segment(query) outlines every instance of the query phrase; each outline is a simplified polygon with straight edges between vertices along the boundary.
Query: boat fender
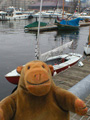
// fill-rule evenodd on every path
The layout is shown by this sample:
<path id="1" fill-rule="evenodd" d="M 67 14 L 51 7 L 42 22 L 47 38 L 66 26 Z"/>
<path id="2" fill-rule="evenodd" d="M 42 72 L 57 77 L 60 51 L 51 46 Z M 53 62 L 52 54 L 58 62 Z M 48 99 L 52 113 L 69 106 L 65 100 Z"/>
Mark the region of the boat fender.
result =
<path id="1" fill-rule="evenodd" d="M 53 75 L 53 76 L 57 75 L 57 74 L 56 70 Z"/>
<path id="2" fill-rule="evenodd" d="M 80 62 L 79 60 L 78 65 L 79 67 L 83 67 L 84 65 L 81 60 Z"/>
<path id="3" fill-rule="evenodd" d="M 71 68 L 69 65 L 68 68 Z"/>

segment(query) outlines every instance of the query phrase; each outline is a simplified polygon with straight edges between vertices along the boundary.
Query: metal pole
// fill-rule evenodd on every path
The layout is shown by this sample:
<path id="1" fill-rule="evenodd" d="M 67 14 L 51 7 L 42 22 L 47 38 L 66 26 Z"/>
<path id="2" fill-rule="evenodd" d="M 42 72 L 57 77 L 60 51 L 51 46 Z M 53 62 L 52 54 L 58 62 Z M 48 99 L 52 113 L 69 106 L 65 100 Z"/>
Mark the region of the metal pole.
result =
<path id="1" fill-rule="evenodd" d="M 84 100 L 90 93 L 90 74 L 87 76 L 82 80 L 75 85 L 71 88 L 68 90 L 70 92 L 77 96 L 81 99 Z"/>

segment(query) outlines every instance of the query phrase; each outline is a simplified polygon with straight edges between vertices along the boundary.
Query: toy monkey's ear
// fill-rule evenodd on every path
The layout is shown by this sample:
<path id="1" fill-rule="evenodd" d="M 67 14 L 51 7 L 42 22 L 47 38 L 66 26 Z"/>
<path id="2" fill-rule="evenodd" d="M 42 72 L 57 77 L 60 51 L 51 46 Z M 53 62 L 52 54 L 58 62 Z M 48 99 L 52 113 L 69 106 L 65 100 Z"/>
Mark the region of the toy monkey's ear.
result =
<path id="1" fill-rule="evenodd" d="M 20 75 L 23 68 L 23 66 L 18 66 L 16 69 L 16 70 Z"/>
<path id="2" fill-rule="evenodd" d="M 50 68 L 52 76 L 53 76 L 54 72 L 54 69 L 52 65 L 48 65 L 49 69 Z"/>

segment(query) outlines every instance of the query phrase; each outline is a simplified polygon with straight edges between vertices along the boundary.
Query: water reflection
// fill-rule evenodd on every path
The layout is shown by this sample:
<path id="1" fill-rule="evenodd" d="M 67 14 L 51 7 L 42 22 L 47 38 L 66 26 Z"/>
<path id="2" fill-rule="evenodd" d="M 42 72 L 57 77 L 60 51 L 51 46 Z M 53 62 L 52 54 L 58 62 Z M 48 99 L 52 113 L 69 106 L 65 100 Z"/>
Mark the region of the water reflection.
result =
<path id="1" fill-rule="evenodd" d="M 55 41 L 59 40 L 60 41 L 61 39 L 61 44 L 64 44 L 66 42 L 74 40 L 73 41 L 73 45 L 69 48 L 72 49 L 76 49 L 77 48 L 77 44 L 79 39 L 79 30 L 75 30 L 71 31 L 57 31 L 57 34 L 53 37 L 55 37 Z"/>
<path id="2" fill-rule="evenodd" d="M 49 34 L 53 35 L 49 37 L 51 38 L 46 37 L 46 39 L 50 39 L 49 42 L 51 39 L 51 42 L 54 40 L 54 43 L 55 45 L 53 45 L 52 49 L 56 47 L 54 46 L 56 45 L 57 48 L 58 46 L 66 43 L 73 40 L 73 43 L 69 49 L 75 50 L 76 49 L 77 49 L 79 37 L 79 30 L 75 30 L 71 31 L 67 30 L 69 31 L 60 31 L 58 30 L 53 32 L 52 31 L 40 33 L 40 36 L 44 34 Z M 36 41 L 37 39 L 37 34 L 38 36 L 37 32 L 33 32 L 25 30 L 24 32 L 26 33 L 33 34 L 36 36 Z M 53 43 L 49 43 L 51 44 Z"/>

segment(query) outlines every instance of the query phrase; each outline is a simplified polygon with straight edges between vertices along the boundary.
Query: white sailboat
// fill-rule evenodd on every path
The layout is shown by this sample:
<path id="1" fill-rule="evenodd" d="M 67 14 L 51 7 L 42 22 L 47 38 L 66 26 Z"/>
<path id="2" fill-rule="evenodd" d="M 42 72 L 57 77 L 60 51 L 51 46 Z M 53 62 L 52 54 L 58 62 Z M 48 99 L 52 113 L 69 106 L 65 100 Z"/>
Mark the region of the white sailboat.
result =
<path id="1" fill-rule="evenodd" d="M 82 56 L 81 54 L 72 53 L 60 55 L 60 52 L 64 49 L 68 47 L 70 47 L 70 45 L 71 45 L 73 41 L 71 41 L 61 46 L 59 46 L 59 47 L 45 53 L 41 54 L 40 52 L 39 41 L 40 25 L 40 18 L 41 18 L 39 15 L 39 21 L 38 30 L 38 34 L 36 46 L 35 51 L 35 56 L 37 60 L 41 60 L 45 62 L 50 65 L 50 64 L 53 65 L 54 69 L 54 72 L 57 73 L 58 73 L 68 68 L 78 62 Z M 14 69 L 14 70 L 5 75 L 5 77 L 9 82 L 14 84 L 18 84 L 19 78 L 20 76 L 21 75 L 17 73 L 16 69 Z M 42 4 L 42 0 L 41 0 L 40 10 L 40 14 L 41 16 Z M 56 55 L 57 54 L 59 55 Z"/>
<path id="2" fill-rule="evenodd" d="M 89 30 L 88 42 L 84 48 L 84 51 L 86 55 L 90 55 L 90 27 Z"/>

